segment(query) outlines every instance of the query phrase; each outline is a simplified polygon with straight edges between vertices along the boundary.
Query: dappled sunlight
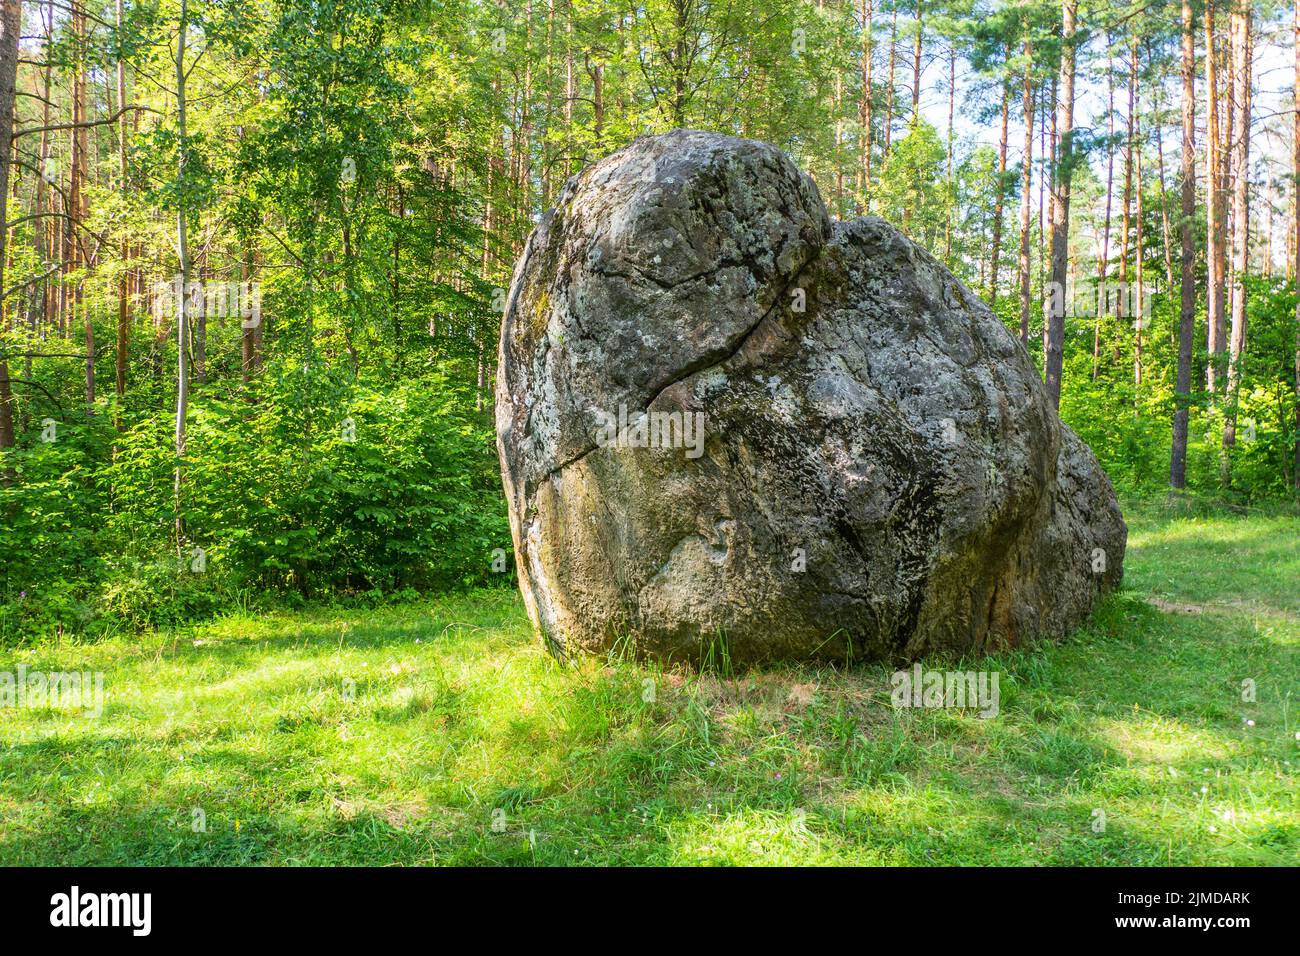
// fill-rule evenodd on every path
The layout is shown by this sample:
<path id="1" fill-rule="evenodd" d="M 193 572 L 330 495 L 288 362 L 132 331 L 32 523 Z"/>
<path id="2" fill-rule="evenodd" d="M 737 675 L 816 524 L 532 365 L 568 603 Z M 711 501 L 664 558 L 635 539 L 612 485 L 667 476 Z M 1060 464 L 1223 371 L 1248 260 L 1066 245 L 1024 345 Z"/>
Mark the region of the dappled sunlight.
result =
<path id="1" fill-rule="evenodd" d="M 223 863 L 810 864 L 1293 863 L 1300 841 L 1298 718 L 1288 703 L 1297 681 L 1296 635 L 1290 618 L 1258 616 L 1231 606 L 1196 614 L 1159 609 L 1131 590 L 1106 601 L 1072 640 L 995 655 L 960 665 L 1001 674 L 999 715 L 983 720 L 973 708 L 895 710 L 888 665 L 777 668 L 729 676 L 627 661 L 556 662 L 534 639 L 517 596 L 500 590 L 405 607 L 230 618 L 181 632 L 9 653 L 29 666 L 104 669 L 107 699 L 99 719 L 50 708 L 16 710 L 0 731 L 0 861 Z M 1161 558 L 1174 588 L 1213 572 Z M 1150 575 L 1141 547 L 1130 554 L 1131 580 Z M 1255 681 L 1257 701 L 1240 699 L 1245 678 Z"/>
<path id="2" fill-rule="evenodd" d="M 1189 762 L 1226 759 L 1240 750 L 1220 735 L 1193 728 L 1182 722 L 1158 717 L 1129 720 L 1101 719 L 1093 725 L 1110 747 L 1126 760 L 1155 765 L 1158 774 L 1163 769 L 1179 767 Z"/>
<path id="3" fill-rule="evenodd" d="M 1143 507 L 1130 515 L 1130 538 L 1126 585 L 1149 593 L 1157 600 L 1180 603 L 1190 613 L 1241 609 L 1286 623 L 1291 635 L 1283 639 L 1300 643 L 1300 542 L 1300 516 L 1254 517 L 1248 520 L 1220 517 L 1197 519 L 1176 517 Z"/>

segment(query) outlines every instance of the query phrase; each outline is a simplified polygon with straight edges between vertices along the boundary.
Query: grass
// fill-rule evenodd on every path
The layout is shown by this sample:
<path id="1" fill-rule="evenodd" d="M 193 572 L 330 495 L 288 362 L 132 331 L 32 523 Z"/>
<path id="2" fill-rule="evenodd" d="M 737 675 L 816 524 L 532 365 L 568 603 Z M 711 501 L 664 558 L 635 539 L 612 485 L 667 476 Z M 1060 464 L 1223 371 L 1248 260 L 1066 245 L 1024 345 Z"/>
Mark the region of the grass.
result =
<path id="1" fill-rule="evenodd" d="M 541 650 L 514 595 L 499 590 L 376 612 L 237 615 L 183 632 L 0 652 L 0 669 L 104 671 L 106 702 L 99 718 L 69 710 L 21 707 L 0 709 L 0 864 L 637 864 L 1295 865 L 1300 859 L 1300 655 L 1300 518 L 1191 516 L 1131 505 L 1126 584 L 1070 642 L 937 667 L 1000 672 L 1000 714 L 986 721 L 970 710 L 895 710 L 889 696 L 892 667 L 796 668 L 723 676 L 616 661 L 560 666 Z M 1254 681 L 1256 701 L 1241 699 L 1244 680 Z"/>

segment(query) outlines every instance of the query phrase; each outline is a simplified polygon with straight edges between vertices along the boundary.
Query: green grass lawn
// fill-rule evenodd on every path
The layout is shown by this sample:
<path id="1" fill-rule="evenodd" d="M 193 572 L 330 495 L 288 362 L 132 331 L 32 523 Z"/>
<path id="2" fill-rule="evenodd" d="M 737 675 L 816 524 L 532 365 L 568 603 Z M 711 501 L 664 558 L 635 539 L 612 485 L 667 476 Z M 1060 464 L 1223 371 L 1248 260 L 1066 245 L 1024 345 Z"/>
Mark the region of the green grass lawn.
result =
<path id="1" fill-rule="evenodd" d="M 972 710 L 894 710 L 889 696 L 892 667 L 794 668 L 729 676 L 598 661 L 565 668 L 542 652 L 513 593 L 486 592 L 388 610 L 235 616 L 179 633 L 0 652 L 0 670 L 103 671 L 107 701 L 99 718 L 48 708 L 0 708 L 0 864 L 1295 864 L 1300 861 L 1300 518 L 1189 517 L 1132 505 L 1125 587 L 1068 643 L 934 667 L 1000 672 L 1000 714 L 983 720 Z M 1242 701 L 1242 681 L 1255 681 L 1256 702 Z"/>

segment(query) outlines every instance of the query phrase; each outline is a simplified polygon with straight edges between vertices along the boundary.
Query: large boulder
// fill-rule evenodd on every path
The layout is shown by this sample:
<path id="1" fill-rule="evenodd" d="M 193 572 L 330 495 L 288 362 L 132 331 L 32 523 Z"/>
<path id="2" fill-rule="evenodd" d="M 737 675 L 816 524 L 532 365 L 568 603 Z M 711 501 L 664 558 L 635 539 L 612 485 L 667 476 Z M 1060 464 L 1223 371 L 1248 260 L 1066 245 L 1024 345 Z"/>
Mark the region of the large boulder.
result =
<path id="1" fill-rule="evenodd" d="M 832 223 L 812 181 L 783 152 L 762 143 L 692 130 L 639 139 L 571 179 L 530 237 L 511 282 L 502 328 L 496 400 L 498 443 L 521 587 L 531 619 L 556 653 L 621 647 L 659 659 L 853 659 L 977 651 L 1067 634 L 1120 579 L 1127 533 L 1111 485 L 1089 449 L 1059 421 L 1028 353 L 986 306 L 930 255 L 879 217 Z"/>

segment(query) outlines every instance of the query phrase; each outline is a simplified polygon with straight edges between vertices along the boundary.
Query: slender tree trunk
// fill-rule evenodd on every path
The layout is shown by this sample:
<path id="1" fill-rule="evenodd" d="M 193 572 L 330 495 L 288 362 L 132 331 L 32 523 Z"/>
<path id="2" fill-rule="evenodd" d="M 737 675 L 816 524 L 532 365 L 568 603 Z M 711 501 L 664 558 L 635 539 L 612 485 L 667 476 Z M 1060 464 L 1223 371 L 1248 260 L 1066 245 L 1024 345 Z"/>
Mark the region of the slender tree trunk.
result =
<path id="1" fill-rule="evenodd" d="M 1163 107 L 1162 84 L 1157 80 L 1153 97 L 1154 130 L 1157 153 L 1157 167 L 1162 234 L 1162 250 L 1165 266 L 1167 289 L 1172 290 L 1174 283 L 1171 224 L 1168 212 L 1163 144 Z M 1151 45 L 1149 39 L 1146 44 L 1148 63 L 1152 60 Z"/>
<path id="2" fill-rule="evenodd" d="M 567 0 L 565 12 L 565 28 L 566 32 L 565 89 L 563 114 L 565 126 L 563 140 L 565 175 L 566 179 L 573 174 L 573 112 L 576 93 L 576 81 L 574 63 L 574 33 L 572 0 Z"/>
<path id="3" fill-rule="evenodd" d="M 20 36 L 22 25 L 21 0 L 3 0 L 3 7 L 0 13 L 0 156 L 4 157 L 4 162 L 0 164 L 0 289 L 4 289 L 5 275 L 4 265 L 8 254 L 8 230 L 2 226 L 8 221 L 8 200 L 11 168 L 9 160 L 13 144 L 13 123 Z M 12 388 L 7 358 L 0 354 L 0 453 L 14 448 L 15 437 Z M 0 480 L 7 484 L 15 478 L 15 471 L 7 466 L 0 475 Z M 9 310 L 3 309 L 0 314 L 7 316 Z"/>
<path id="4" fill-rule="evenodd" d="M 834 213 L 836 217 L 844 217 L 844 165 L 842 155 L 844 142 L 843 97 L 843 76 L 837 71 L 835 78 L 833 101 L 833 113 L 835 117 L 834 142 L 834 150 L 833 154 L 835 175 L 834 204 Z M 836 56 L 837 62 L 841 55 L 838 41 L 837 40 Z"/>
<path id="5" fill-rule="evenodd" d="M 188 235 L 187 166 L 186 84 L 185 55 L 188 27 L 188 0 L 179 0 L 178 30 L 175 62 L 178 150 L 178 191 L 180 196 L 176 221 L 180 273 L 177 306 L 178 369 L 174 448 L 176 459 L 174 483 L 174 514 L 178 558 L 183 554 L 185 528 L 183 519 L 182 496 L 186 447 L 186 422 L 189 392 L 188 348 L 190 256 Z"/>
<path id="6" fill-rule="evenodd" d="M 1027 35 L 1023 47 L 1026 64 L 1022 88 L 1023 119 L 1025 128 L 1022 158 L 1019 252 L 1020 330 L 1020 340 L 1027 345 L 1029 336 L 1031 301 L 1031 268 L 1030 245 L 1031 215 L 1031 190 L 1035 111 L 1032 77 L 1032 45 Z"/>
<path id="7" fill-rule="evenodd" d="M 1300 0 L 1296 0 L 1294 20 L 1294 56 L 1295 60 L 1293 92 L 1294 102 L 1293 131 L 1293 171 L 1295 178 L 1293 189 L 1293 205 L 1292 254 L 1294 258 L 1292 265 L 1293 278 L 1300 294 Z M 1298 295 L 1296 309 L 1295 355 L 1294 359 L 1296 386 L 1295 431 L 1293 479 L 1297 500 L 1300 500 L 1300 295 Z"/>
<path id="8" fill-rule="evenodd" d="M 1179 492 L 1186 487 L 1186 464 L 1193 342 L 1195 330 L 1195 300 L 1194 245 L 1192 226 L 1195 210 L 1195 78 L 1196 69 L 1194 16 L 1191 0 L 1182 0 L 1182 78 L 1183 82 L 1180 247 L 1180 311 L 1175 406 L 1172 431 L 1170 486 Z"/>
<path id="9" fill-rule="evenodd" d="M 911 124 L 915 125 L 920 119 L 919 106 L 922 64 L 922 38 L 924 26 L 924 12 L 922 0 L 916 0 L 916 21 L 913 52 L 913 72 Z"/>
<path id="10" fill-rule="evenodd" d="M 1133 316 L 1134 334 L 1134 383 L 1135 387 L 1134 404 L 1135 415 L 1140 413 L 1140 390 L 1143 383 L 1143 356 L 1144 334 L 1148 319 L 1143 307 L 1143 296 L 1145 273 L 1144 221 L 1145 215 L 1141 147 L 1139 143 L 1135 159 L 1136 197 L 1135 246 L 1135 280 L 1130 300 L 1130 311 Z"/>
<path id="11" fill-rule="evenodd" d="M 861 0 L 862 26 L 862 53 L 861 57 L 862 91 L 860 102 L 860 121 L 862 133 L 861 156 L 862 181 L 861 198 L 861 205 L 864 212 L 870 211 L 871 178 L 872 122 L 872 81 L 874 46 L 872 35 L 873 9 L 873 0 Z"/>
<path id="12" fill-rule="evenodd" d="M 951 260 L 952 240 L 954 131 L 955 105 L 955 71 L 956 53 L 955 46 L 949 46 L 949 78 L 948 119 L 946 151 L 947 153 L 945 211 L 945 260 Z"/>
<path id="13" fill-rule="evenodd" d="M 528 0 L 525 6 L 526 34 L 524 64 L 524 79 L 522 84 L 518 145 L 515 151 L 517 207 L 523 225 L 531 226 L 532 196 L 532 140 L 533 129 L 532 108 L 533 86 L 533 0 Z M 596 121 L 594 131 L 598 150 L 602 133 L 603 111 L 600 94 L 601 90 L 600 68 L 598 64 L 593 75 L 596 94 Z M 517 254 L 522 251 L 522 243 L 526 237 L 526 229 L 516 228 L 513 240 Z"/>
<path id="14" fill-rule="evenodd" d="M 88 157 L 86 125 L 87 118 L 86 83 L 86 16 L 83 8 L 73 5 L 71 17 L 75 47 L 75 62 L 73 85 L 74 126 L 70 131 L 73 150 L 71 196 L 70 202 L 75 223 L 85 223 L 87 216 L 87 199 L 85 193 Z M 87 411 L 92 411 L 95 400 L 95 341 L 91 310 L 83 303 L 84 272 L 90 267 L 81 236 L 75 227 L 71 231 L 74 268 L 81 267 L 83 275 L 78 277 L 73 292 L 74 313 L 79 310 L 82 314 L 85 352 L 85 396 Z"/>
<path id="15" fill-rule="evenodd" d="M 44 9 L 45 38 L 44 47 L 42 127 L 51 126 L 52 50 L 53 36 L 53 14 L 52 1 Z M 51 214 L 55 211 L 54 195 L 50 187 L 50 135 L 48 129 L 42 131 L 39 150 L 40 174 L 37 178 L 37 211 Z M 51 215 L 42 221 L 38 236 L 42 265 L 56 261 L 55 233 L 56 219 Z M 43 331 L 50 325 L 53 303 L 53 289 L 49 278 L 41 282 L 41 314 L 40 319 Z"/>
<path id="16" fill-rule="evenodd" d="M 551 198 L 553 194 L 550 136 L 554 114 L 555 87 L 554 72 L 554 38 L 555 0 L 547 0 L 545 75 L 544 81 L 545 93 L 545 132 L 541 145 L 541 208 L 548 209 L 552 206 Z M 619 23 L 621 48 L 622 19 Z"/>
<path id="17" fill-rule="evenodd" d="M 589 70 L 592 83 L 592 93 L 593 115 L 592 127 L 594 147 L 598 156 L 604 153 L 605 147 L 605 66 L 600 63 L 594 63 Z M 526 236 L 521 234 L 517 251 L 522 251 L 522 243 Z"/>
<path id="18" fill-rule="evenodd" d="M 888 156 L 891 145 L 896 79 L 897 33 L 898 10 L 896 3 L 892 12 L 888 80 L 882 161 Z"/>
<path id="19" fill-rule="evenodd" d="M 1100 335 L 1103 317 L 1109 314 L 1107 287 L 1109 271 L 1109 260 L 1114 172 L 1114 77 L 1110 35 L 1107 33 L 1107 124 L 1108 128 L 1107 147 L 1107 171 L 1105 195 L 1103 232 L 1098 264 L 1096 307 L 1094 318 L 1094 334 L 1092 376 L 1094 381 L 1098 378 L 1100 366 Z"/>
<path id="20" fill-rule="evenodd" d="M 256 343 L 256 325 L 249 325 L 241 320 L 241 378 L 244 386 L 249 386 L 255 367 Z M 256 270 L 254 245 L 250 240 L 245 247 L 241 271 L 241 280 L 250 297 L 257 294 L 254 290 Z M 260 313 L 254 317 L 260 323 Z M 395 349 L 400 354 L 400 344 Z"/>
<path id="21" fill-rule="evenodd" d="M 1212 401 L 1219 385 L 1220 359 L 1224 351 L 1225 329 L 1225 235 L 1226 231 L 1223 132 L 1219 124 L 1220 114 L 1219 52 L 1214 0 L 1206 0 L 1206 76 L 1207 98 L 1206 111 L 1207 133 L 1207 348 L 1208 356 L 1206 376 L 1208 392 Z"/>
<path id="22" fill-rule="evenodd" d="M 1264 248 L 1262 262 L 1262 272 L 1266 278 L 1272 278 L 1273 272 L 1272 262 L 1273 252 L 1274 207 L 1271 194 L 1266 191 L 1264 195 L 1265 208 Z"/>
<path id="23" fill-rule="evenodd" d="M 117 401 L 116 423 L 120 429 L 122 423 L 121 408 L 125 395 L 129 337 L 130 332 L 129 311 L 128 269 L 126 264 L 129 259 L 129 241 L 124 234 L 120 248 L 122 262 L 119 266 L 118 293 L 118 311 L 115 370 L 115 389 Z M 117 89 L 118 107 L 121 112 L 119 123 L 119 186 L 125 194 L 127 187 L 127 131 L 125 62 L 120 58 L 117 63 Z M 116 0 L 116 20 L 119 31 L 123 27 L 124 11 L 123 0 Z"/>
<path id="24" fill-rule="evenodd" d="M 1136 95 L 1137 71 L 1136 42 L 1130 44 L 1126 148 L 1125 153 L 1122 223 L 1121 228 L 1121 244 L 1119 270 L 1120 293 L 1117 297 L 1117 319 L 1121 321 L 1130 318 L 1128 306 L 1131 301 L 1129 285 L 1129 259 L 1132 218 L 1132 206 L 1134 182 L 1134 170 L 1136 151 Z"/>
<path id="25" fill-rule="evenodd" d="M 1234 7 L 1230 18 L 1233 54 L 1232 101 L 1233 105 L 1232 160 L 1233 190 L 1233 234 L 1231 298 L 1231 325 L 1223 439 L 1223 464 L 1225 483 L 1231 479 L 1231 450 L 1235 443 L 1237 416 L 1236 400 L 1240 376 L 1239 364 L 1246 337 L 1246 307 L 1245 278 L 1248 270 L 1249 212 L 1249 152 L 1251 65 L 1250 53 L 1251 7 L 1244 3 Z"/>
<path id="26" fill-rule="evenodd" d="M 1044 198 L 1056 169 L 1056 131 L 1057 77 L 1054 73 L 1047 90 L 1040 90 L 1039 148 L 1041 156 L 1045 159 L 1045 167 L 1038 178 L 1039 279 L 1041 288 L 1046 289 L 1049 280 L 1048 267 L 1050 247 L 1046 225 L 1047 213 Z M 1044 338 L 1048 332 L 1045 326 L 1042 331 Z M 1044 92 L 1048 93 L 1047 97 L 1042 96 Z"/>
<path id="27" fill-rule="evenodd" d="M 1002 239 L 1007 159 L 1010 86 L 1004 77 L 1002 84 L 997 184 L 995 198 L 992 232 L 992 243 L 987 289 L 987 295 L 990 305 L 995 305 L 997 301 L 1001 244 Z"/>
<path id="28" fill-rule="evenodd" d="M 1063 42 L 1056 121 L 1059 140 L 1057 168 L 1053 183 L 1052 206 L 1051 271 L 1053 289 L 1060 289 L 1060 295 L 1047 297 L 1048 303 L 1055 302 L 1057 307 L 1048 308 L 1045 364 L 1045 379 L 1048 393 L 1054 408 L 1059 407 L 1063 366 L 1064 320 L 1067 282 L 1070 193 L 1072 176 L 1075 49 L 1075 23 L 1077 0 L 1066 0 L 1062 5 L 1063 27 Z"/>

